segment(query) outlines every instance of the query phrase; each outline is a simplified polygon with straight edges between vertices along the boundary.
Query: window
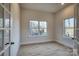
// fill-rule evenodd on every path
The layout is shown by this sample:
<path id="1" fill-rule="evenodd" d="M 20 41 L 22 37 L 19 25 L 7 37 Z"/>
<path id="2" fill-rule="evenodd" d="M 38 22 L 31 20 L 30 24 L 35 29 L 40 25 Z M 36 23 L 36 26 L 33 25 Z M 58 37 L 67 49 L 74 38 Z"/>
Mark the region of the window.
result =
<path id="1" fill-rule="evenodd" d="M 34 35 L 45 36 L 47 35 L 47 22 L 45 21 L 30 21 L 30 29 L 31 35 Z"/>
<path id="2" fill-rule="evenodd" d="M 64 23 L 65 27 L 65 31 L 64 29 L 65 33 L 65 36 L 72 37 L 74 37 L 74 18 L 68 18 L 70 19 L 65 19 Z"/>
<path id="3" fill-rule="evenodd" d="M 3 20 L 4 19 L 0 18 L 0 28 L 4 27 L 3 26 Z"/>

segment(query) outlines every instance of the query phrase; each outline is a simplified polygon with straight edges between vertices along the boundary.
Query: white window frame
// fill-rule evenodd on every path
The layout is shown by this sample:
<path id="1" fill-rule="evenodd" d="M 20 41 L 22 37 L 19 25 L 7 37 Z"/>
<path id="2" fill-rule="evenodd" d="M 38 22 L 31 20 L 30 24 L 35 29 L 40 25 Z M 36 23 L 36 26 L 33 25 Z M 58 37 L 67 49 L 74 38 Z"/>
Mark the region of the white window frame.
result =
<path id="1" fill-rule="evenodd" d="M 66 35 L 65 32 L 65 20 L 70 19 L 75 17 L 71 17 L 69 18 L 65 18 L 63 22 L 64 24 L 64 37 Z M 74 28 L 73 26 L 74 30 L 75 31 L 75 18 L 74 21 Z M 69 36 L 66 37 L 71 37 L 72 38 L 75 36 L 73 35 L 73 37 Z M 73 34 L 76 33 L 74 32 L 73 32 Z"/>

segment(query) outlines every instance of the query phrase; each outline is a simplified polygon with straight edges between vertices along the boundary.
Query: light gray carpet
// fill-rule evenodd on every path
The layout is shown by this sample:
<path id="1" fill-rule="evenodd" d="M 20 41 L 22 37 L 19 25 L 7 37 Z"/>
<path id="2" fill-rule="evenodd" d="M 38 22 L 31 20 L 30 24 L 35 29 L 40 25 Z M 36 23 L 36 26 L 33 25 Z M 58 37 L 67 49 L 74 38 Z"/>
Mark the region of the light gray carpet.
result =
<path id="1" fill-rule="evenodd" d="M 45 43 L 43 44 L 37 44 L 33 45 L 21 46 L 20 50 L 18 55 L 21 56 L 72 56 L 73 54 L 72 49 L 69 48 L 64 46 L 57 43 Z"/>

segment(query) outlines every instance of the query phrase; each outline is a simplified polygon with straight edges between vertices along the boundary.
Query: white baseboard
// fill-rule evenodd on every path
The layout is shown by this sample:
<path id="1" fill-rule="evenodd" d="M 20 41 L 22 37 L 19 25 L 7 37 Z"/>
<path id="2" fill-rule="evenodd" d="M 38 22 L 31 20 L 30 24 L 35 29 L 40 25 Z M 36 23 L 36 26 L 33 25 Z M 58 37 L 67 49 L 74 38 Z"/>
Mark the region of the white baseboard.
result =
<path id="1" fill-rule="evenodd" d="M 65 46 L 73 49 L 73 47 L 69 45 L 65 44 L 63 43 L 65 42 L 56 41 L 56 42 Z"/>
<path id="2" fill-rule="evenodd" d="M 39 42 L 32 42 L 28 43 L 30 42 L 26 43 L 22 42 L 21 45 L 29 45 L 42 43 L 53 42 L 55 42 L 65 46 L 70 48 L 74 48 L 71 46 L 69 46 L 65 44 L 62 42 L 51 40 L 47 41 Z"/>
<path id="3" fill-rule="evenodd" d="M 54 42 L 56 41 L 51 41 L 53 40 L 49 41 L 37 42 L 33 43 L 35 42 L 31 43 L 21 43 L 21 45 L 29 45 L 36 44 L 45 43 L 50 42 Z"/>

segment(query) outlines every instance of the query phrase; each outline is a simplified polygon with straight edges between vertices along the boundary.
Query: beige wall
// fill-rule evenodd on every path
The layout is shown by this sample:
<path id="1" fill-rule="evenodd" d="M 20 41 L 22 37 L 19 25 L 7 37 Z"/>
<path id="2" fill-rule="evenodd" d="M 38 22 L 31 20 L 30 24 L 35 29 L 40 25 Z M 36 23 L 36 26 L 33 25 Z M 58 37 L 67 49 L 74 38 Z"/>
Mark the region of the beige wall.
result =
<path id="1" fill-rule="evenodd" d="M 64 35 L 64 19 L 72 17 L 74 17 L 74 10 L 75 4 L 68 6 L 65 8 L 56 13 L 56 22 L 55 20 L 56 24 L 55 27 L 56 25 L 56 38 L 55 36 L 56 40 L 57 41 L 68 46 L 70 46 L 74 43 L 73 42 L 70 38 L 66 38 L 62 35 Z M 68 44 L 68 42 L 69 42 L 69 43 Z"/>
<path id="2" fill-rule="evenodd" d="M 54 15 L 51 13 L 44 12 L 32 10 L 21 8 L 21 44 L 25 44 L 34 43 L 45 42 L 50 41 L 54 41 L 54 33 L 55 35 L 54 30 L 54 22 L 55 18 L 54 20 Z M 30 36 L 29 31 L 29 21 L 31 20 L 40 20 L 40 21 L 44 20 L 48 22 L 48 36 L 43 36 L 45 37 L 41 36 L 43 37 L 34 37 Z"/>

